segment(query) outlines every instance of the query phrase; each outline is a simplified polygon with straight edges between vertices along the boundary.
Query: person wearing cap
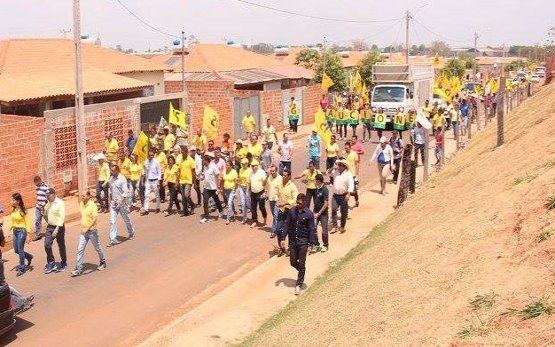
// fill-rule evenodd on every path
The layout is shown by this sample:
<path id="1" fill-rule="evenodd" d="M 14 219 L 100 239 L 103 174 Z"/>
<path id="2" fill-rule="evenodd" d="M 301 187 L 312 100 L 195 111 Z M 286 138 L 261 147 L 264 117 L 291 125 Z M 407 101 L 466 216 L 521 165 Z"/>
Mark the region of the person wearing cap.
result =
<path id="1" fill-rule="evenodd" d="M 249 185 L 251 204 L 252 222 L 251 227 L 253 228 L 259 225 L 258 216 L 258 209 L 259 207 L 263 218 L 262 226 L 265 226 L 267 221 L 267 213 L 265 205 L 265 183 L 267 175 L 266 175 L 265 171 L 259 168 L 259 163 L 257 159 L 252 159 L 251 166 L 252 170 L 249 177 Z"/>
<path id="2" fill-rule="evenodd" d="M 261 159 L 262 169 L 267 172 L 268 171 L 273 160 L 273 153 L 268 142 L 266 140 L 262 142 L 263 149 L 261 155 Z"/>
<path id="3" fill-rule="evenodd" d="M 191 215 L 194 211 L 195 206 L 191 198 L 191 191 L 193 184 L 196 180 L 196 174 L 195 176 L 196 168 L 195 160 L 189 155 L 187 147 L 183 147 L 182 152 L 183 158 L 179 166 L 179 170 L 178 175 L 180 188 L 181 192 L 182 202 L 182 210 L 181 215 L 186 216 Z M 194 147 L 192 147 L 192 152 L 194 156 Z"/>
<path id="4" fill-rule="evenodd" d="M 175 143 L 176 139 L 175 135 L 171 132 L 170 131 L 170 127 L 166 125 L 165 127 L 164 125 L 164 139 L 163 143 L 164 147 L 164 151 L 168 152 L 171 150 Z"/>
<path id="5" fill-rule="evenodd" d="M 203 205 L 204 213 L 201 218 L 200 223 L 208 223 L 210 215 L 209 206 L 209 198 L 213 199 L 215 204 L 218 211 L 218 218 L 221 218 L 223 210 L 218 194 L 219 190 L 219 185 L 221 174 L 218 169 L 216 165 L 213 161 L 214 158 L 212 153 L 203 156 L 204 183 L 203 198 Z"/>
<path id="6" fill-rule="evenodd" d="M 134 239 L 135 235 L 134 229 L 130 219 L 128 210 L 129 190 L 125 177 L 121 174 L 120 169 L 117 165 L 113 165 L 111 169 L 110 192 L 111 199 L 110 208 L 110 229 L 109 236 L 110 240 L 107 247 L 110 247 L 118 244 L 119 242 L 117 239 L 118 234 L 117 227 L 117 217 L 119 213 L 122 216 L 129 235 L 129 239 Z"/>
<path id="7" fill-rule="evenodd" d="M 396 184 L 398 179 L 400 164 L 404 149 L 404 143 L 399 134 L 398 130 L 393 130 L 392 135 L 389 141 L 389 143 L 393 151 L 394 159 L 394 163 L 395 169 L 393 172 L 393 183 Z"/>
<path id="8" fill-rule="evenodd" d="M 241 124 L 241 128 L 246 134 L 246 138 L 250 138 L 250 137 L 254 131 L 256 126 L 256 122 L 254 118 L 251 114 L 251 110 L 248 110 L 242 120 Z"/>
<path id="9" fill-rule="evenodd" d="M 44 245 L 47 258 L 47 263 L 44 270 L 46 275 L 55 271 L 60 272 L 65 271 L 67 266 L 67 258 L 65 240 L 65 204 L 61 199 L 56 196 L 56 192 L 53 188 L 49 188 L 47 197 L 48 201 L 44 208 L 44 214 L 48 225 L 45 234 L 45 245 Z M 61 260 L 59 266 L 55 264 L 55 258 L 51 248 L 54 240 L 57 242 Z"/>
<path id="10" fill-rule="evenodd" d="M 104 144 L 106 156 L 106 159 L 111 162 L 117 160 L 117 154 L 119 149 L 119 145 L 117 140 L 113 135 L 112 133 L 107 133 L 106 135 L 106 139 Z"/>
<path id="11" fill-rule="evenodd" d="M 283 171 L 286 167 L 290 172 L 292 169 L 292 161 L 293 145 L 292 141 L 289 140 L 288 135 L 284 132 L 282 141 L 279 145 L 278 152 L 280 155 L 279 171 L 280 175 L 283 175 Z"/>
<path id="12" fill-rule="evenodd" d="M 313 162 L 316 168 L 319 169 L 320 165 L 320 161 L 321 149 L 322 141 L 320 135 L 318 135 L 316 128 L 312 128 L 312 133 L 308 136 L 307 140 L 308 156 L 308 162 Z"/>
<path id="13" fill-rule="evenodd" d="M 97 202 L 100 206 L 100 213 L 105 213 L 109 211 L 108 201 L 109 197 L 108 195 L 109 189 L 110 169 L 109 165 L 106 161 L 106 158 L 104 154 L 100 154 L 96 157 L 98 162 L 97 171 L 96 197 Z"/>
<path id="14" fill-rule="evenodd" d="M 279 191 L 283 181 L 282 176 L 278 172 L 277 166 L 275 164 L 271 164 L 268 169 L 268 176 L 266 182 L 266 188 L 270 209 L 272 216 L 272 222 L 270 238 L 274 238 L 277 233 L 279 208 L 278 207 L 279 195 Z"/>
<path id="15" fill-rule="evenodd" d="M 289 210 L 281 236 L 280 247 L 285 248 L 285 238 L 288 239 L 290 255 L 290 263 L 298 272 L 295 289 L 295 295 L 299 295 L 303 286 L 306 267 L 306 258 L 312 244 L 316 243 L 316 237 L 315 218 L 313 213 L 306 205 L 306 197 L 303 193 L 297 195 L 296 200 L 296 206 Z"/>
<path id="16" fill-rule="evenodd" d="M 199 151 L 203 154 L 206 149 L 207 143 L 207 139 L 205 135 L 203 134 L 201 129 L 198 129 L 196 134 L 194 137 L 193 135 L 192 144 L 197 148 L 201 150 Z"/>
<path id="17" fill-rule="evenodd" d="M 243 158 L 240 162 L 241 166 L 238 173 L 239 185 L 238 189 L 240 198 L 241 204 L 242 219 L 241 224 L 245 224 L 247 221 L 247 209 L 250 198 L 248 189 L 249 185 L 249 181 L 252 170 L 249 166 L 249 162 L 247 158 Z"/>
<path id="18" fill-rule="evenodd" d="M 333 175 L 332 216 L 332 233 L 339 231 L 342 233 L 345 232 L 345 228 L 348 215 L 348 204 L 349 196 L 354 193 L 355 186 L 353 177 L 351 173 L 348 169 L 348 165 L 346 159 L 341 158 L 336 161 L 334 168 L 328 170 L 328 174 Z M 339 208 L 341 216 L 339 227 L 338 227 L 337 214 Z"/>
<path id="19" fill-rule="evenodd" d="M 238 170 L 240 169 L 242 159 L 246 158 L 248 152 L 247 151 L 246 147 L 244 147 L 242 141 L 238 138 L 235 142 L 235 148 L 234 153 L 232 156 L 235 161 L 235 169 Z"/>
<path id="20" fill-rule="evenodd" d="M 316 175 L 322 173 L 315 167 L 315 163 L 312 161 L 310 161 L 306 169 L 299 175 L 293 178 L 298 179 L 304 178 L 306 183 L 306 207 L 310 209 L 311 200 L 315 199 L 316 183 L 315 179 Z"/>
<path id="21" fill-rule="evenodd" d="M 355 199 L 355 207 L 359 207 L 358 185 L 359 183 L 358 178 L 360 166 L 360 157 L 358 153 L 354 150 L 352 148 L 351 142 L 347 141 L 344 146 L 344 158 L 347 163 L 348 169 L 353 177 L 354 183 L 354 189 L 351 195 L 353 195 Z"/>
<path id="22" fill-rule="evenodd" d="M 392 148 L 387 142 L 387 138 L 383 135 L 380 139 L 380 142 L 375 151 L 370 161 L 372 162 L 376 160 L 379 175 L 380 179 L 381 190 L 380 194 L 385 194 L 386 180 L 388 175 L 395 170 L 394 158 L 394 154 Z"/>
<path id="23" fill-rule="evenodd" d="M 262 129 L 262 133 L 264 136 L 264 141 L 266 141 L 270 150 L 273 148 L 273 144 L 278 142 L 277 141 L 276 131 L 275 129 L 271 122 L 270 118 L 266 118 L 266 126 Z"/>
<path id="24" fill-rule="evenodd" d="M 149 215 L 150 193 L 154 191 L 156 203 L 156 212 L 160 212 L 160 205 L 159 182 L 162 177 L 162 173 L 159 162 L 154 158 L 154 152 L 151 148 L 148 153 L 148 158 L 144 165 L 145 179 L 145 188 L 143 210 L 141 211 L 141 215 Z"/>

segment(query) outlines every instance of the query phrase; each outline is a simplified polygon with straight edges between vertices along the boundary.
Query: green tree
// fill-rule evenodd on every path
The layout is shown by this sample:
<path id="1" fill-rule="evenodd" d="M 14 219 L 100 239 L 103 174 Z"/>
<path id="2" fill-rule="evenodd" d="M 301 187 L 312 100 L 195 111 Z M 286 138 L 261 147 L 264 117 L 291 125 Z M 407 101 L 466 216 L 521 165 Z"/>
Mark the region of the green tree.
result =
<path id="1" fill-rule="evenodd" d="M 446 66 L 442 69 L 442 73 L 444 73 L 447 77 L 451 78 L 452 77 L 458 77 L 462 79 L 464 76 L 466 68 L 465 67 L 465 63 L 461 60 L 456 58 L 452 58 L 447 62 Z"/>
<path id="2" fill-rule="evenodd" d="M 525 61 L 521 60 L 515 60 L 517 61 L 513 61 L 509 64 L 505 66 L 505 71 L 517 71 L 521 69 L 525 69 L 528 68 L 529 65 L 530 64 Z"/>
<path id="3" fill-rule="evenodd" d="M 440 40 L 434 40 L 430 45 L 430 50 L 433 56 L 437 53 L 441 56 L 448 56 L 451 52 L 449 45 L 444 42 Z"/>
<path id="4" fill-rule="evenodd" d="M 344 66 L 339 56 L 330 49 L 326 49 L 322 54 L 322 58 L 316 68 L 315 73 L 314 81 L 317 83 L 321 83 L 324 70 L 327 75 L 333 80 L 334 84 L 330 89 L 330 91 L 344 91 L 347 87 L 347 78 Z"/>
<path id="5" fill-rule="evenodd" d="M 264 43 L 257 43 L 259 44 L 252 45 L 250 48 L 252 51 L 257 53 L 264 54 L 270 54 L 274 52 L 274 47 L 272 44 Z"/>
<path id="6" fill-rule="evenodd" d="M 459 53 L 458 59 L 462 61 L 464 63 L 465 69 L 474 69 L 475 65 L 477 65 L 474 57 L 471 53 L 465 52 L 460 54 Z"/>
<path id="7" fill-rule="evenodd" d="M 319 65 L 321 57 L 319 51 L 315 49 L 303 49 L 297 54 L 295 64 L 302 66 L 309 69 L 313 69 L 314 70 Z"/>
<path id="8" fill-rule="evenodd" d="M 358 69 L 363 81 L 369 88 L 372 84 L 372 67 L 378 62 L 382 62 L 383 59 L 378 51 L 369 51 L 366 55 L 360 62 L 358 66 Z"/>

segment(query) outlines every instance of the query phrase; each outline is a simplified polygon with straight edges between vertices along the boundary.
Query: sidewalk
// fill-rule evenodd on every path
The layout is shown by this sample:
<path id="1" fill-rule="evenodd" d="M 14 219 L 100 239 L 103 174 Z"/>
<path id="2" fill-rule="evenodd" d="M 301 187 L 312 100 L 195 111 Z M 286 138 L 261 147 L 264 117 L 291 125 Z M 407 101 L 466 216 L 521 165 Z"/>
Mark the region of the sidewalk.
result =
<path id="1" fill-rule="evenodd" d="M 258 328 L 265 320 L 278 312 L 295 299 L 294 291 L 296 272 L 289 264 L 289 257 L 273 257 L 223 290 L 148 338 L 139 346 L 184 346 L 188 345 L 221 346 L 240 343 L 243 339 Z M 395 210 L 398 186 L 388 183 L 385 197 L 376 193 L 380 190 L 379 183 L 371 182 L 361 188 L 360 199 L 360 207 L 349 211 L 346 234 L 330 234 L 330 247 L 328 252 L 309 255 L 307 259 L 307 271 L 305 281 L 309 289 L 314 281 L 364 239 L 374 227 L 381 223 Z M 446 159 L 454 154 L 456 145 L 452 131 L 446 134 Z M 420 165 L 417 169 L 417 182 L 422 182 L 423 169 Z M 311 125 L 300 127 L 296 139 L 306 130 L 311 131 Z M 432 145 L 430 151 L 430 162 L 435 162 L 434 150 Z M 376 170 L 374 163 L 360 169 Z M 429 171 L 431 176 L 435 170 L 431 167 Z M 433 145 L 435 139 L 430 138 Z"/>

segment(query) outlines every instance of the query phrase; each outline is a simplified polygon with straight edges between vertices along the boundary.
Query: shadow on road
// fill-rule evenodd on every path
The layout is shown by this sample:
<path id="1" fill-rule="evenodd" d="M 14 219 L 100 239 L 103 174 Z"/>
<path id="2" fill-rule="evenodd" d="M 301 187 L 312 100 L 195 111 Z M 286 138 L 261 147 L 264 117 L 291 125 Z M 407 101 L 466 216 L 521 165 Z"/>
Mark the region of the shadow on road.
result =
<path id="1" fill-rule="evenodd" d="M 20 317 L 16 317 L 16 323 L 14 327 L 4 335 L 5 336 L 0 337 L 0 346 L 5 346 L 17 340 L 17 334 L 34 326 L 35 324 L 24 319 Z"/>

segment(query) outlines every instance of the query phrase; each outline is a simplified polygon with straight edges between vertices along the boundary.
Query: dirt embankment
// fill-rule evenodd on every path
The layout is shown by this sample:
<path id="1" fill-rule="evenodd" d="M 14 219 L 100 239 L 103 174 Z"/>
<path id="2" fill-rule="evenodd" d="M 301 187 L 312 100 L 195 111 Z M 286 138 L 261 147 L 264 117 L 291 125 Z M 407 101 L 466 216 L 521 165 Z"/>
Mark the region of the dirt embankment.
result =
<path id="1" fill-rule="evenodd" d="M 467 345 L 540 346 L 555 345 L 555 84 L 543 89 L 535 96 L 525 102 L 506 119 L 506 145 L 496 149 L 495 122 L 479 134 L 436 176 L 343 260 L 331 269 L 304 294 L 266 324 L 247 341 L 246 345 L 269 346 L 319 345 L 354 346 L 419 345 Z"/>

